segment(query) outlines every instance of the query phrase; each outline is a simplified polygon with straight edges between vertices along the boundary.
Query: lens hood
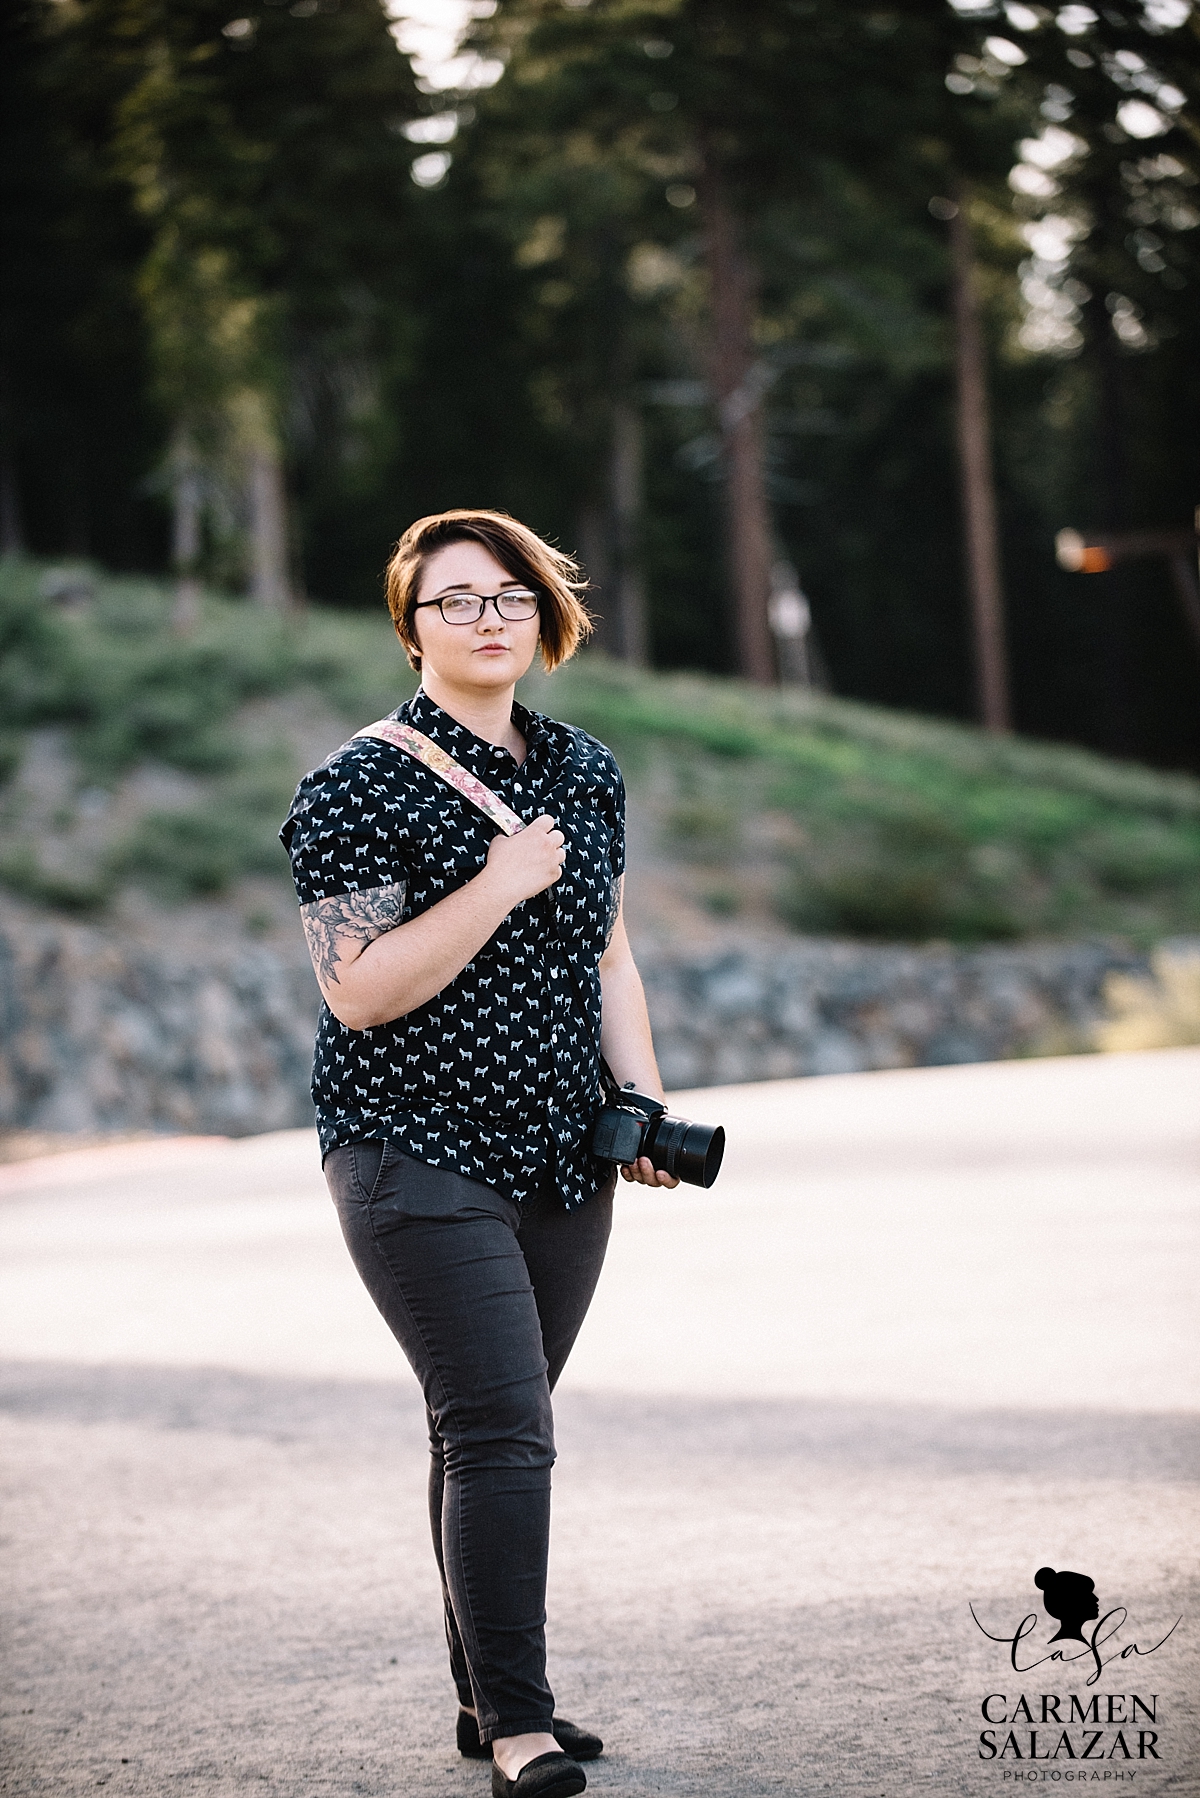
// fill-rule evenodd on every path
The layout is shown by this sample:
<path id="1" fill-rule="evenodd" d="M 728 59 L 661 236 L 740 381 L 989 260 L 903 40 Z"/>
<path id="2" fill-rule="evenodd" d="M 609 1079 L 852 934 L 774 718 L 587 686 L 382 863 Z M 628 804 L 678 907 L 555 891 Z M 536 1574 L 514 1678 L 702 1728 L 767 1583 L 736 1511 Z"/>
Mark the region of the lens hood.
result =
<path id="1" fill-rule="evenodd" d="M 643 1153 L 648 1155 L 655 1168 L 669 1174 L 685 1183 L 707 1189 L 713 1185 L 721 1168 L 725 1145 L 725 1134 L 722 1127 L 698 1124 L 663 1113 L 656 1118 L 649 1128 Z"/>

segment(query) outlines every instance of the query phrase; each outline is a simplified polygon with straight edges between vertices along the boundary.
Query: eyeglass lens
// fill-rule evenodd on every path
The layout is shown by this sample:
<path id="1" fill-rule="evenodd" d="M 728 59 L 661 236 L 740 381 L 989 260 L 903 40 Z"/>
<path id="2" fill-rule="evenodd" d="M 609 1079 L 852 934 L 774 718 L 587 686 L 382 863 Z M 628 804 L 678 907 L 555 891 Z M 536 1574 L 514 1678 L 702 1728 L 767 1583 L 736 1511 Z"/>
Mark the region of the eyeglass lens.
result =
<path id="1" fill-rule="evenodd" d="M 513 622 L 532 618 L 538 608 L 538 596 L 530 590 L 512 589 L 497 595 L 484 596 L 468 593 L 445 595 L 439 602 L 443 616 L 448 622 L 465 624 L 478 621 L 490 600 L 500 617 Z"/>

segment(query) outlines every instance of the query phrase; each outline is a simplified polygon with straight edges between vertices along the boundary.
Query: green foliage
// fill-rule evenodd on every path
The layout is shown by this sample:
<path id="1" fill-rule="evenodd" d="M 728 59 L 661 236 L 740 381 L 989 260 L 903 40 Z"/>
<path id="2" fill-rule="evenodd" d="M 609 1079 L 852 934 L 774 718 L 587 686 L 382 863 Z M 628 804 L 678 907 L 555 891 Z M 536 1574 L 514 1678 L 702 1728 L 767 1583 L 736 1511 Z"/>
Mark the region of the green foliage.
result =
<path id="1" fill-rule="evenodd" d="M 80 875 L 47 869 L 39 859 L 36 851 L 30 844 L 19 844 L 0 855 L 0 885 L 21 897 L 52 909 L 75 914 L 88 915 L 102 910 L 112 896 L 113 884 L 107 868 Z"/>
<path id="2" fill-rule="evenodd" d="M 494 89 L 469 95 L 421 92 L 394 46 L 381 0 L 247 0 L 244 21 L 210 0 L 25 0 L 0 22 L 0 122 L 8 252 L 0 269 L 4 460 L 14 468 L 27 542 L 38 552 L 162 570 L 169 554 L 164 490 L 185 449 L 205 460 L 208 577 L 235 579 L 246 498 L 226 469 L 232 437 L 263 432 L 283 438 L 299 584 L 329 604 L 372 605 L 389 545 L 412 516 L 461 502 L 504 505 L 588 558 L 605 612 L 623 563 L 644 573 L 655 665 L 726 671 L 732 666 L 704 269 L 704 173 L 719 169 L 756 267 L 755 376 L 763 385 L 772 527 L 811 597 L 822 655 L 839 694 L 951 716 L 971 713 L 972 685 L 959 527 L 945 226 L 929 212 L 966 175 L 986 314 L 1016 714 L 1023 730 L 1176 766 L 1200 766 L 1197 663 L 1163 566 L 1151 561 L 1084 582 L 1055 569 L 1056 528 L 1184 524 L 1196 499 L 1200 408 L 1196 9 L 1180 24 L 1134 0 L 1082 10 L 952 6 L 945 0 L 502 0 L 475 37 L 507 65 Z M 98 705 L 94 749 L 106 767 L 148 752 L 215 767 L 224 752 L 219 722 L 253 690 L 213 670 L 198 647 L 181 693 L 149 662 L 127 725 L 114 723 L 121 682 Z M 1078 222 L 1078 241 L 1049 279 L 1079 341 L 1042 354 L 1020 340 L 1023 229 L 1049 209 Z M 642 516 L 631 537 L 615 525 L 614 404 L 641 420 L 645 470 Z M 1053 171 L 1054 194 L 1013 195 L 1006 178 L 1018 145 L 1056 123 L 1087 147 Z M 424 193 L 408 177 L 432 114 L 454 160 L 448 180 Z M 1140 141 L 1118 123 L 1118 106 L 1157 103 L 1168 87 L 1161 134 Z M 62 716 L 27 647 L 21 715 Z M 86 716 L 101 671 L 62 675 Z"/>
<path id="3" fill-rule="evenodd" d="M 530 359 L 530 401 L 554 443 L 592 569 L 606 613 L 622 553 L 609 517 L 614 401 L 634 405 L 644 420 L 648 493 L 640 547 L 649 582 L 653 653 L 659 666 L 733 667 L 716 489 L 722 470 L 707 368 L 703 174 L 716 168 L 736 202 L 759 274 L 758 371 L 766 391 L 767 462 L 778 531 L 817 603 L 820 632 L 839 687 L 948 711 L 963 708 L 968 683 L 958 591 L 957 500 L 948 441 L 945 235 L 925 208 L 964 139 L 971 167 L 1003 174 L 1012 127 L 985 117 L 962 118 L 941 77 L 958 28 L 948 9 L 847 5 L 798 8 L 763 0 L 739 7 L 694 0 L 665 5 L 603 4 L 573 10 L 539 0 L 510 0 L 476 30 L 479 43 L 507 57 L 506 77 L 480 100 L 454 179 L 480 182 L 525 281 L 509 328 Z"/>
<path id="4" fill-rule="evenodd" d="M 92 553 L 120 565 L 160 566 L 164 548 L 156 506 L 142 484 L 160 453 L 160 425 L 149 403 L 144 334 L 135 292 L 136 272 L 147 247 L 143 224 L 133 214 L 125 184 L 114 176 L 106 151 L 109 111 L 119 80 L 113 59 L 79 59 L 61 27 L 77 10 L 48 0 L 21 0 L 0 10 L 0 211 L 3 217 L 4 253 L 0 260 L 0 382 L 3 386 L 1 450 L 6 470 L 6 507 L 16 498 L 19 515 L 6 519 L 6 530 L 50 555 Z"/>
<path id="5" fill-rule="evenodd" d="M 389 530 L 395 446 L 395 382 L 407 365 L 415 326 L 411 306 L 412 150 L 401 129 L 422 107 L 409 66 L 396 50 L 380 0 L 350 0 L 298 8 L 257 0 L 241 22 L 214 0 L 24 0 L 0 25 L 7 217 L 14 251 L 0 271 L 0 359 L 4 364 L 7 455 L 16 454 L 27 541 L 42 552 L 93 550 L 118 566 L 163 567 L 167 554 L 161 500 L 182 451 L 200 460 L 207 527 L 202 560 L 211 578 L 241 575 L 236 546 L 245 524 L 240 463 L 252 442 L 285 433 L 288 472 L 305 497 L 298 518 L 367 596 Z M 364 497 L 386 510 L 363 545 Z"/>
<path id="6" fill-rule="evenodd" d="M 70 732 L 78 758 L 96 780 L 112 779 L 148 758 L 200 775 L 235 768 L 244 752 L 230 726 L 237 711 L 251 701 L 309 686 L 340 711 L 351 713 L 373 696 L 378 704 L 387 693 L 366 648 L 389 644 L 387 622 L 284 620 L 267 610 L 208 595 L 195 633 L 181 636 L 172 628 L 170 593 L 152 582 L 99 582 L 99 598 L 85 616 L 65 616 L 54 611 L 41 596 L 36 564 L 0 563 L 0 703 L 11 726 L 61 724 Z"/>
<path id="7" fill-rule="evenodd" d="M 765 871 L 780 917 L 797 928 L 889 937 L 973 940 L 1105 930 L 1142 941 L 1200 927 L 1200 783 L 1077 751 L 985 736 L 971 729 L 814 695 L 758 692 L 716 677 L 641 675 L 594 655 L 526 682 L 525 702 L 580 724 L 617 749 L 636 805 L 649 816 L 660 858 L 695 873 L 699 902 L 717 916 L 734 916 L 752 904 L 744 877 L 762 820 L 782 830 Z M 16 745 L 27 747 L 34 727 L 59 731 L 73 756 L 76 791 L 134 792 L 149 768 L 173 769 L 192 797 L 147 803 L 114 834 L 80 837 L 71 803 L 34 816 L 20 776 L 7 789 L 1 882 L 40 904 L 94 910 L 131 881 L 172 899 L 219 895 L 250 875 L 287 879 L 275 833 L 306 760 L 396 704 L 414 685 L 386 621 L 313 610 L 285 624 L 268 612 L 208 594 L 194 636 L 172 631 L 169 590 L 149 582 L 97 580 L 91 611 L 65 617 L 40 596 L 44 570 L 12 561 L 0 565 L 0 688 Z"/>
<path id="8" fill-rule="evenodd" d="M 681 677 L 650 679 L 595 661 L 570 667 L 538 690 L 536 703 L 584 725 L 656 779 L 633 778 L 634 793 L 658 790 L 664 762 L 673 770 L 673 795 L 655 814 L 665 841 L 679 857 L 726 870 L 726 883 L 714 887 L 727 906 L 747 850 L 746 828 L 757 816 L 779 815 L 801 845 L 778 858 L 776 889 L 778 914 L 794 928 L 896 939 L 994 940 L 1105 931 L 1142 941 L 1200 927 L 1200 782 L 1047 745 L 991 738 L 973 730 L 814 696 L 762 695 L 733 683 Z"/>
<path id="9" fill-rule="evenodd" d="M 269 818 L 229 810 L 224 804 L 215 803 L 180 811 L 147 813 L 127 840 L 120 845 L 109 864 L 115 880 L 140 880 L 167 898 L 210 897 L 224 893 L 238 878 L 251 873 L 279 874 L 280 853 Z"/>
<path id="10" fill-rule="evenodd" d="M 39 570 L 34 566 L 9 563 L 0 567 L 0 710 L 8 728 L 36 723 L 62 715 L 69 709 L 71 692 L 82 673 L 68 624 L 45 606 L 39 595 Z"/>
<path id="11" fill-rule="evenodd" d="M 607 662 L 573 663 L 546 686 L 535 689 L 547 708 L 570 707 L 562 712 L 610 742 L 651 735 L 687 742 L 722 756 L 756 756 L 798 767 L 806 780 L 847 783 L 856 775 L 885 775 L 888 786 L 926 795 L 935 803 L 972 791 L 981 827 L 1005 829 L 1023 819 L 1031 832 L 1054 828 L 1062 808 L 1093 801 L 1200 821 L 1200 786 L 1194 779 L 1118 763 L 1086 752 L 1012 738 L 989 737 L 973 729 L 812 694 L 785 691 L 759 692 L 733 682 L 710 682 L 686 675 L 652 680 Z"/>
<path id="12" fill-rule="evenodd" d="M 171 638 L 164 595 L 158 596 L 156 629 L 122 609 L 115 616 L 55 617 L 38 598 L 14 600 L 10 587 L 0 602 L 5 639 L 3 663 L 9 717 L 17 724 L 62 723 L 71 730 L 81 758 L 98 778 L 114 776 L 146 757 L 204 773 L 228 766 L 233 750 L 221 727 L 240 701 L 275 689 L 290 677 L 289 657 L 278 622 L 250 617 L 251 630 L 231 631 L 228 619 L 221 618 L 190 640 Z"/>
<path id="13" fill-rule="evenodd" d="M 527 360 L 529 401 L 555 445 L 561 490 L 536 514 L 591 552 L 605 507 L 612 399 L 622 393 L 639 403 L 646 435 L 647 505 L 642 537 L 656 665 L 732 667 L 716 488 L 722 472 L 706 364 L 702 170 L 718 165 L 735 200 L 759 274 L 757 337 L 775 529 L 812 599 L 818 639 L 837 692 L 941 714 L 970 714 L 973 699 L 955 458 L 946 229 L 931 213 L 966 175 L 989 330 L 1016 711 L 1023 729 L 1176 765 L 1200 765 L 1196 662 L 1162 565 L 1125 567 L 1087 590 L 1053 564 L 1053 534 L 1062 524 L 1157 525 L 1191 515 L 1200 411 L 1193 131 L 1185 108 L 1166 137 L 1141 147 L 1117 125 L 1116 106 L 1162 77 L 1195 98 L 1196 14 L 1181 31 L 1159 25 L 1132 0 L 1059 29 L 1045 9 L 1025 9 L 1020 27 L 994 7 L 957 18 L 949 5 L 726 5 L 723 0 L 607 1 L 566 9 L 555 0 L 507 0 L 475 32 L 480 45 L 507 56 L 506 77 L 481 100 L 449 185 L 481 183 L 499 236 L 511 244 L 505 336 Z M 1079 216 L 1083 233 L 1067 266 L 1050 273 L 1062 307 L 1082 306 L 1079 354 L 1032 355 L 1019 337 L 1024 224 L 1048 210 Z M 1013 194 L 1005 179 L 1022 143 L 1058 120 L 1089 144 L 1087 157 L 1054 172 L 1059 194 L 1042 201 Z M 604 612 L 613 570 L 592 558 Z M 1144 318 L 1145 341 L 1135 346 L 1126 301 Z M 1014 47 L 1007 62 L 986 48 L 997 35 Z M 497 337 L 489 318 L 482 368 Z"/>
<path id="14" fill-rule="evenodd" d="M 725 808 L 703 800 L 686 800 L 674 806 L 665 819 L 668 839 L 681 856 L 697 856 L 702 859 L 710 859 L 713 855 L 724 856 L 737 840 L 734 819 Z"/>
<path id="15" fill-rule="evenodd" d="M 286 877 L 286 863 L 275 836 L 302 768 L 286 736 L 290 720 L 301 734 L 312 712 L 346 719 L 348 730 L 392 708 L 414 684 L 386 620 L 316 614 L 284 621 L 269 611 L 207 594 L 194 633 L 180 636 L 171 625 L 171 591 L 154 582 L 95 578 L 96 597 L 86 612 L 64 615 L 43 596 L 46 570 L 35 563 L 0 561 L 0 702 L 8 725 L 0 771 L 7 782 L 0 883 L 36 902 L 77 912 L 101 909 L 122 886 L 135 881 L 170 899 L 221 894 L 249 874 Z M 110 793 L 155 767 L 190 778 L 196 797 L 185 806 L 148 806 L 118 838 L 80 839 L 76 813 L 80 793 Z M 61 731 L 76 772 L 73 802 L 34 816 L 18 776 L 33 729 Z M 254 723 L 254 706 L 273 702 L 280 710 L 265 741 Z"/>

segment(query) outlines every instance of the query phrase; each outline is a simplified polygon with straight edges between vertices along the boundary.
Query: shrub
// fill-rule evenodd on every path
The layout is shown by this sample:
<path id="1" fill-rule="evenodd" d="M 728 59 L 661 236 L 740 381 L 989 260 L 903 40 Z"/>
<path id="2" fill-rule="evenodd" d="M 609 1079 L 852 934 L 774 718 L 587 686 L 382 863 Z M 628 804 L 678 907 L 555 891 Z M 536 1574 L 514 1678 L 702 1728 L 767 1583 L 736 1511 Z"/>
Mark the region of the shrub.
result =
<path id="1" fill-rule="evenodd" d="M 29 845 L 20 845 L 0 857 L 0 884 L 19 896 L 49 908 L 79 914 L 88 914 L 101 910 L 111 898 L 113 883 L 106 869 L 91 873 L 64 873 L 45 868 L 34 850 Z"/>
<path id="2" fill-rule="evenodd" d="M 701 800 L 689 800 L 676 805 L 668 812 L 664 821 L 668 840 L 683 854 L 700 859 L 726 854 L 733 848 L 736 838 L 734 821 L 727 808 Z"/>
<path id="3" fill-rule="evenodd" d="M 148 813 L 110 859 L 109 867 L 114 878 L 139 878 L 169 897 L 214 896 L 227 890 L 244 873 L 259 871 L 278 873 L 283 870 L 282 852 L 264 821 L 237 811 L 210 807 Z"/>

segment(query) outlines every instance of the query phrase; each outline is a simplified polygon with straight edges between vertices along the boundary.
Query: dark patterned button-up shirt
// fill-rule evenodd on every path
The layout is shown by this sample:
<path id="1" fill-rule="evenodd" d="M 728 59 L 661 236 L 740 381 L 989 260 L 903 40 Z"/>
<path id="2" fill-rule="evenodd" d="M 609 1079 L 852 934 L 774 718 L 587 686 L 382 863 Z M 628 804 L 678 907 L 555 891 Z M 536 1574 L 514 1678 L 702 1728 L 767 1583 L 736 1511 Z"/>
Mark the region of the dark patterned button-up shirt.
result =
<path id="1" fill-rule="evenodd" d="M 624 863 L 624 788 L 611 751 L 582 731 L 516 705 L 512 718 L 528 744 L 523 763 L 459 725 L 422 691 L 392 715 L 422 731 L 501 797 L 526 822 L 549 812 L 567 838 L 564 874 L 552 888 L 516 906 L 463 971 L 429 1002 L 388 1023 L 352 1032 L 323 1005 L 317 1031 L 312 1088 L 322 1150 L 368 1138 L 388 1137 L 413 1159 L 476 1179 L 520 1202 L 552 1183 L 569 1209 L 585 1201 L 611 1170 L 592 1160 L 587 1143 L 600 1099 L 599 1062 L 601 1011 L 598 963 L 615 922 Z M 301 904 L 392 885 L 400 890 L 401 923 L 426 911 L 481 871 L 497 827 L 428 768 L 389 743 L 361 737 L 348 742 L 301 782 L 281 833 Z"/>

